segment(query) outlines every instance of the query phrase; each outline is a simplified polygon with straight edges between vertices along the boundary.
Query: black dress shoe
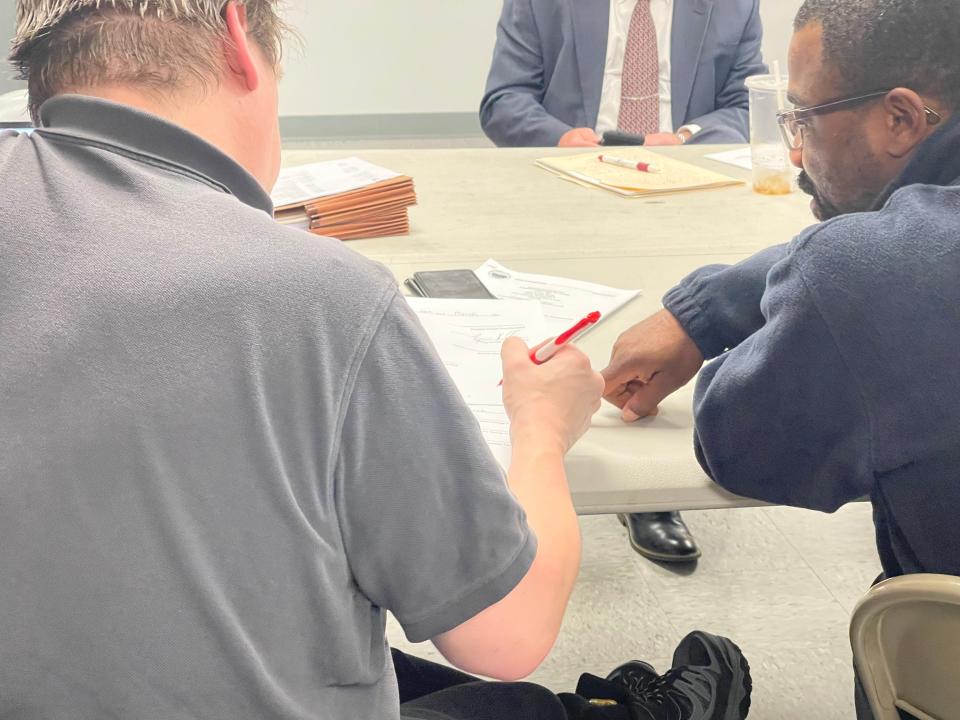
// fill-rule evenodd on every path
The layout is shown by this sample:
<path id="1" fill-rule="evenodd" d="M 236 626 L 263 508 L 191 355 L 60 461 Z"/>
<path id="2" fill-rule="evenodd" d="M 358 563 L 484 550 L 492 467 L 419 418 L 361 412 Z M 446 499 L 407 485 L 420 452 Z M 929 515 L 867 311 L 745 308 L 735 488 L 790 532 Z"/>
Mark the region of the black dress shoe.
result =
<path id="1" fill-rule="evenodd" d="M 697 631 L 682 640 L 674 655 L 674 668 L 658 677 L 646 663 L 633 662 L 616 669 L 609 678 L 615 689 L 609 694 L 622 693 L 620 703 L 628 707 L 631 720 L 744 720 L 749 712 L 752 687 L 749 665 L 737 646 L 729 639 Z"/>
<path id="2" fill-rule="evenodd" d="M 619 521 L 627 527 L 630 544 L 635 551 L 651 559 L 663 562 L 692 562 L 701 556 L 700 550 L 678 512 L 661 512 L 659 513 L 644 513 L 618 514 Z"/>

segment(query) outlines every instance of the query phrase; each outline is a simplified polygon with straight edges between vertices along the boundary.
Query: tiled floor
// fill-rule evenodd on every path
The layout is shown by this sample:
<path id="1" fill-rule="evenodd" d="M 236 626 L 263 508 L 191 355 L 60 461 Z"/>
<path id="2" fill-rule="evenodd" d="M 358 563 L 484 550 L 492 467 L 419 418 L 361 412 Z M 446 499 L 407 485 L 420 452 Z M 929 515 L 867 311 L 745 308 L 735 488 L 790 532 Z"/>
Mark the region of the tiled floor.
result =
<path id="1" fill-rule="evenodd" d="M 786 508 L 773 508 L 683 513 L 705 553 L 695 570 L 683 572 L 649 562 L 634 553 L 627 544 L 624 530 L 614 516 L 581 518 L 585 548 L 581 572 L 560 639 L 552 653 L 531 679 L 558 691 L 572 691 L 581 672 L 604 673 L 621 662 L 633 658 L 649 660 L 662 671 L 669 667 L 673 647 L 689 631 L 697 628 L 729 636 L 740 645 L 751 664 L 754 683 L 752 718 L 759 720 L 849 720 L 853 719 L 851 655 L 846 633 L 851 609 L 879 572 L 869 505 L 857 504 L 830 515 Z M 391 622 L 389 637 L 398 648 L 436 659 L 432 646 L 407 644 L 397 626 Z"/>

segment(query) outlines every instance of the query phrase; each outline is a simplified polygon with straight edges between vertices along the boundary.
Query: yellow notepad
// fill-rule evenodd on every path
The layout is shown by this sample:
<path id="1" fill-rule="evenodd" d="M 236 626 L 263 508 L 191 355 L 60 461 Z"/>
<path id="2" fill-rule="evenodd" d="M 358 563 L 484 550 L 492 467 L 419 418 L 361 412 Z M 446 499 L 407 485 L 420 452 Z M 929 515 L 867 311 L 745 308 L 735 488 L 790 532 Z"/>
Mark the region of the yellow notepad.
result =
<path id="1" fill-rule="evenodd" d="M 744 184 L 742 181 L 637 147 L 619 147 L 615 148 L 600 148 L 589 153 L 543 158 L 536 161 L 537 165 L 565 179 L 585 185 L 598 187 L 628 197 L 643 197 Z M 663 170 L 659 173 L 650 173 L 600 162 L 599 157 L 602 153 L 637 162 L 654 163 Z"/>

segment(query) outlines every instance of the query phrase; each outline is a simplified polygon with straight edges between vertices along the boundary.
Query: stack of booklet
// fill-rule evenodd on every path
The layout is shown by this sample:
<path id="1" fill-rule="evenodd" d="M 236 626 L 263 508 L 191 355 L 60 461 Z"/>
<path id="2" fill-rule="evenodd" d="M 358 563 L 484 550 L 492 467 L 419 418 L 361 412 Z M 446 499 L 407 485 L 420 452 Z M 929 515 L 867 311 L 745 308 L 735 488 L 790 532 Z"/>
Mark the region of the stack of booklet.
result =
<path id="1" fill-rule="evenodd" d="M 285 169 L 281 173 L 273 193 L 276 220 L 282 223 L 296 226 L 316 234 L 346 240 L 402 235 L 409 234 L 408 208 L 417 204 L 414 182 L 411 178 L 356 158 L 347 158 Z"/>
<path id="2" fill-rule="evenodd" d="M 588 187 L 597 187 L 627 197 L 646 197 L 744 184 L 742 181 L 638 147 L 612 147 L 599 149 L 587 154 L 553 156 L 537 160 L 536 164 L 566 180 Z M 624 165 L 652 165 L 657 172 L 648 172 Z M 600 161 L 602 155 L 620 165 Z"/>

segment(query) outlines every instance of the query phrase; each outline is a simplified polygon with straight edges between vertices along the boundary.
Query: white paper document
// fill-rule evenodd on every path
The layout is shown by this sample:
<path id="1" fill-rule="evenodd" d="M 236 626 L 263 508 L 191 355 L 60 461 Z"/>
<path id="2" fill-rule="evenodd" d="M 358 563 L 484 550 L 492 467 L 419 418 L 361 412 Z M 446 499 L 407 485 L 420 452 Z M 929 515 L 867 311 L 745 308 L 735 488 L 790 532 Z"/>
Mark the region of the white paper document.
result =
<path id="1" fill-rule="evenodd" d="M 752 170 L 752 166 L 751 147 L 746 147 L 733 150 L 704 155 L 707 158 L 747 170 Z"/>
<path id="2" fill-rule="evenodd" d="M 418 316 L 451 376 L 480 425 L 484 437 L 497 460 L 505 469 L 509 466 L 510 452 L 509 422 L 502 401 L 502 393 L 499 383 L 502 377 L 501 346 L 508 337 L 517 336 L 529 344 L 539 343 L 545 335 L 543 314 L 539 302 L 527 300 L 465 300 L 410 297 L 406 299 Z"/>
<path id="3" fill-rule="evenodd" d="M 408 302 L 418 316 L 467 403 L 501 404 L 501 393 L 498 384 L 502 377 L 501 346 L 508 337 L 518 336 L 530 345 L 544 340 L 544 319 L 539 303 L 527 300 L 474 300 L 409 297 Z"/>
<path id="4" fill-rule="evenodd" d="M 282 208 L 287 206 L 301 204 L 314 199 L 359 189 L 383 181 L 399 177 L 399 173 L 375 165 L 355 157 L 282 169 L 272 194 L 272 198 L 276 208 Z"/>
<path id="5" fill-rule="evenodd" d="M 546 336 L 540 340 L 562 333 L 591 312 L 600 311 L 604 319 L 641 294 L 641 290 L 622 290 L 602 285 L 552 276 L 515 272 L 490 259 L 474 272 L 496 298 L 518 300 L 535 300 L 541 303 L 546 324 Z"/>

